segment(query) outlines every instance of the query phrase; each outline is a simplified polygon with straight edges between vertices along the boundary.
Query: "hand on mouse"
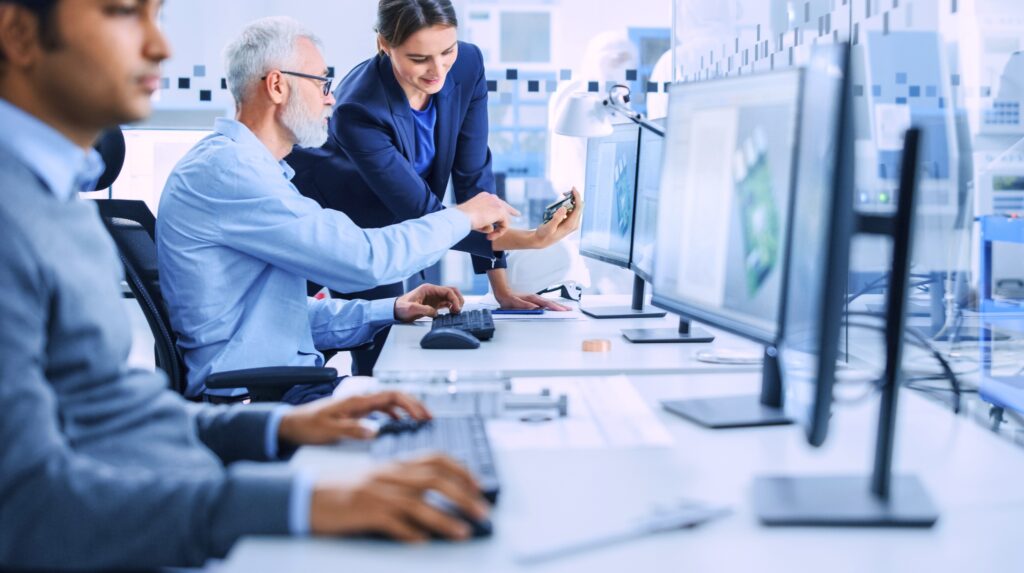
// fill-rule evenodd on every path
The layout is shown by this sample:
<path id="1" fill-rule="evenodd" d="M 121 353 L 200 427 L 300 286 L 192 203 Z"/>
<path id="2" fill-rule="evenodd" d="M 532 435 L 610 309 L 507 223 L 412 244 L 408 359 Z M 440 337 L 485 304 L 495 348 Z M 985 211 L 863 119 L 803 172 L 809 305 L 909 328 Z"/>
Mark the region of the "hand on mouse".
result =
<path id="1" fill-rule="evenodd" d="M 382 534 L 404 542 L 424 542 L 434 535 L 453 540 L 465 540 L 471 536 L 471 528 L 459 518 L 449 514 L 428 503 L 424 496 L 429 491 L 436 491 L 450 500 L 458 510 L 475 519 L 485 520 L 489 513 L 489 506 L 479 493 L 479 485 L 466 469 L 450 458 L 440 455 L 432 455 L 410 461 L 391 464 L 355 483 L 322 482 L 315 485 L 310 513 L 311 531 L 318 535 Z"/>

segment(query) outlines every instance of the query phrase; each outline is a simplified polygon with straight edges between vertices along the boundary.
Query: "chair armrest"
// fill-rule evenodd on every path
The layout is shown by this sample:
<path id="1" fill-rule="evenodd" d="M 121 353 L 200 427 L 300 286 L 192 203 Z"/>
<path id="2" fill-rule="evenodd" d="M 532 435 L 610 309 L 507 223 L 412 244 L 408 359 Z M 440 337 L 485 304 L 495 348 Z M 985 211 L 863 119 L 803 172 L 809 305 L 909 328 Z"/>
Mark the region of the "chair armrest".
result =
<path id="1" fill-rule="evenodd" d="M 221 372 L 209 375 L 204 382 L 206 387 L 210 389 L 226 389 L 243 387 L 251 389 L 284 389 L 301 384 L 317 384 L 333 382 L 338 376 L 337 370 L 333 368 L 307 367 L 266 367 L 262 368 L 245 369 Z"/>

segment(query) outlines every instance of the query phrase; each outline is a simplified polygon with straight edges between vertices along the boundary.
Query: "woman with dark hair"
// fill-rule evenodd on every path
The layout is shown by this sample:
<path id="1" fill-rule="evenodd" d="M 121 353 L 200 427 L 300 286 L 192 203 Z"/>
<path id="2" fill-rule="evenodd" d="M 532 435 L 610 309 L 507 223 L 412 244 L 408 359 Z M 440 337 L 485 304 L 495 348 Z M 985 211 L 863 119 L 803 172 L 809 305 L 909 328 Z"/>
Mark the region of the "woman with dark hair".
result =
<path id="1" fill-rule="evenodd" d="M 324 207 L 342 211 L 363 228 L 384 227 L 443 209 L 442 200 L 451 179 L 455 201 L 459 204 L 482 192 L 496 192 L 488 142 L 487 89 L 482 54 L 475 45 L 457 41 L 457 18 L 450 0 L 379 0 L 377 28 L 378 55 L 354 67 L 335 90 L 336 106 L 330 122 L 328 143 L 318 149 L 297 149 L 286 159 L 296 171 L 293 181 L 304 195 L 317 201 Z M 475 232 L 453 248 L 470 253 L 476 273 L 487 272 L 494 295 L 503 308 L 568 310 L 557 303 L 530 293 L 515 293 L 508 287 L 503 251 L 548 247 L 579 228 L 583 200 L 573 188 L 577 208 L 570 213 L 563 207 L 550 222 L 532 230 L 512 229 L 493 243 Z M 377 337 L 374 350 L 353 352 L 354 373 L 369 375 L 387 331 Z M 346 298 L 374 299 L 401 295 L 404 285 L 397 283 L 362 292 L 337 295 Z"/>

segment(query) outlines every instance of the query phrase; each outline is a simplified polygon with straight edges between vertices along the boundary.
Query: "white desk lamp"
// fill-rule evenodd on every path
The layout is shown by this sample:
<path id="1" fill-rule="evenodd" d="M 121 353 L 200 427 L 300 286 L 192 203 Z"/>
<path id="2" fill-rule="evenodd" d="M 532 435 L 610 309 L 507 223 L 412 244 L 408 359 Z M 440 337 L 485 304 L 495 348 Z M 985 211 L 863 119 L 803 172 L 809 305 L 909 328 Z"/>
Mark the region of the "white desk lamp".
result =
<path id="1" fill-rule="evenodd" d="M 555 133 L 572 137 L 601 137 L 609 135 L 613 132 L 611 117 L 616 114 L 624 116 L 633 122 L 660 136 L 664 136 L 664 129 L 647 121 L 643 115 L 629 108 L 630 96 L 630 88 L 621 84 L 616 84 L 609 89 L 607 97 L 603 98 L 596 94 L 583 92 L 572 94 L 561 110 L 555 124 Z"/>

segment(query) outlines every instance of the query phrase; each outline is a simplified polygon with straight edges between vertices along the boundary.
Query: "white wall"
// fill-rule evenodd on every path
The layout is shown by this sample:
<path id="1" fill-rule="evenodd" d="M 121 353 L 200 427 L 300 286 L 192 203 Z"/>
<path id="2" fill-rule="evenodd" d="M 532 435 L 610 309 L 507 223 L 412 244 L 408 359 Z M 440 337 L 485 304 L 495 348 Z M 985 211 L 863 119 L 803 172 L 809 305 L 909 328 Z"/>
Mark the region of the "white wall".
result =
<path id="1" fill-rule="evenodd" d="M 163 75 L 170 79 L 170 88 L 161 91 L 157 108 L 161 110 L 182 108 L 216 110 L 233 109 L 230 95 L 220 89 L 220 78 L 224 75 L 221 54 L 224 47 L 250 20 L 271 15 L 286 15 L 296 18 L 321 37 L 325 45 L 325 57 L 329 66 L 334 66 L 339 77 L 360 61 L 373 55 L 375 38 L 374 28 L 377 3 L 373 0 L 175 0 L 166 4 L 162 17 L 163 27 L 172 45 L 173 57 L 163 65 Z M 177 89 L 177 77 L 192 77 L 194 65 L 206 65 L 206 78 L 193 78 L 191 90 Z M 199 89 L 212 89 L 213 101 L 209 103 L 199 102 Z"/>

